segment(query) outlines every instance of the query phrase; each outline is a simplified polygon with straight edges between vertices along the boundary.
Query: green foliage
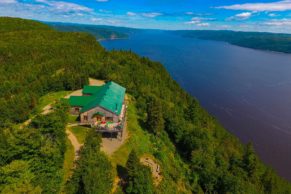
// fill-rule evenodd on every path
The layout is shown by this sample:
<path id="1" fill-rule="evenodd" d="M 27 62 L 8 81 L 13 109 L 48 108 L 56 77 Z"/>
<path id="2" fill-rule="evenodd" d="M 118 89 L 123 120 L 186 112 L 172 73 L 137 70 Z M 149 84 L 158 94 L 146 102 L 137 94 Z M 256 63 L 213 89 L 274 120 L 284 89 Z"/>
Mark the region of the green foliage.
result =
<path id="1" fill-rule="evenodd" d="M 12 18 L 4 17 L 0 17 L 0 33 L 6 32 L 19 31 L 25 31 L 38 30 L 36 31 L 43 30 L 51 30 L 47 25 L 31 20 L 25 20 L 18 18 L 10 19 Z"/>
<path id="2" fill-rule="evenodd" d="M 127 185 L 125 189 L 125 192 L 129 194 L 150 194 L 154 193 L 153 185 L 153 181 L 152 181 L 150 169 L 140 164 L 140 162 L 134 150 L 129 154 L 129 156 L 126 165 L 128 175 L 127 176 Z"/>
<path id="3" fill-rule="evenodd" d="M 66 151 L 64 155 L 63 173 L 63 178 L 61 188 L 61 192 L 59 193 L 64 193 L 66 183 L 69 179 L 71 177 L 74 166 L 74 162 L 75 152 L 74 148 L 69 139 L 67 139 L 66 142 Z"/>
<path id="4" fill-rule="evenodd" d="M 291 53 L 291 35 L 289 34 L 264 33 L 260 32 L 246 32 L 224 31 L 202 31 L 196 30 L 198 31 L 179 31 L 173 32 L 183 35 L 183 36 L 197 38 L 210 40 L 223 41 L 236 45 L 244 47 L 263 50 L 274 51 L 278 52 Z"/>
<path id="5" fill-rule="evenodd" d="M 0 43 L 0 109 L 0 127 L 11 122 L 22 122 L 28 118 L 30 113 L 36 106 L 41 96 L 53 91 L 68 90 L 72 90 L 80 88 L 88 82 L 88 72 L 81 68 L 82 64 L 86 63 L 91 64 L 99 54 L 99 51 L 103 50 L 93 37 L 86 34 L 78 33 L 62 33 L 54 31 L 45 25 L 34 21 L 28 21 L 20 19 L 5 18 L 1 18 Z"/>
<path id="6" fill-rule="evenodd" d="M 127 28 L 118 27 L 106 26 L 87 25 L 83 24 L 79 24 L 59 23 L 47 23 L 50 25 L 56 29 L 56 30 L 68 32 L 86 32 L 91 34 L 96 37 L 97 40 L 110 39 L 117 39 L 126 38 L 128 37 L 127 33 L 130 31 L 133 31 L 133 29 Z"/>
<path id="7" fill-rule="evenodd" d="M 32 183 L 31 182 L 34 177 L 34 174 L 30 171 L 28 162 L 26 161 L 18 160 L 14 160 L 14 161 L 7 165 L 0 168 L 0 184 L 1 182 L 0 189 L 1 193 L 9 194 L 20 193 L 40 194 L 42 192 L 41 191 L 40 187 L 33 187 Z"/>
<path id="8" fill-rule="evenodd" d="M 164 129 L 164 120 L 162 110 L 163 112 L 161 103 L 154 97 L 149 99 L 147 111 L 147 123 L 146 121 L 149 130 L 155 134 L 160 134 Z"/>
<path id="9" fill-rule="evenodd" d="M 136 102 L 129 94 L 129 103 L 127 111 L 127 130 L 129 134 L 130 138 L 126 141 L 122 147 L 115 152 L 110 158 L 113 164 L 113 166 L 117 166 L 117 172 L 120 177 L 124 177 L 125 175 L 127 159 L 131 151 L 134 149 L 138 155 L 145 155 L 154 157 L 160 164 L 163 178 L 161 183 L 155 188 L 155 193 L 159 194 L 168 193 L 190 193 L 190 187 L 186 178 L 187 166 L 183 162 L 179 155 L 176 151 L 175 147 L 168 137 L 166 133 L 164 132 L 157 136 L 149 132 L 142 124 L 142 123 L 138 121 L 142 118 L 137 113 Z M 125 170 L 120 171 L 120 169 L 125 169 Z"/>
<path id="10" fill-rule="evenodd" d="M 16 176 L 8 174 L 9 176 L 20 177 L 14 180 L 13 185 L 17 185 L 22 181 L 23 185 L 28 186 L 22 189 L 31 189 L 32 192 L 42 190 L 42 193 L 57 193 L 63 177 L 62 175 L 62 171 L 65 149 L 66 135 L 64 131 L 67 120 L 66 119 L 66 115 L 67 107 L 62 103 L 55 106 L 54 112 L 47 115 L 39 115 L 34 118 L 29 126 L 22 129 L 15 127 L 6 128 L 0 131 L 3 140 L 0 145 L 1 160 L 0 163 L 3 169 L 14 168 Z M 0 188 L 5 186 L 8 183 L 0 181 Z M 23 182 L 22 178 L 28 181 L 27 182 Z M 21 184 L 18 188 L 22 188 Z"/>
<path id="11" fill-rule="evenodd" d="M 100 150 L 101 137 L 93 130 L 91 130 L 88 135 L 83 149 L 81 151 L 80 158 L 77 162 L 73 175 L 69 181 L 66 188 L 67 193 L 72 194 L 78 193 L 97 194 L 103 194 L 110 193 L 113 183 L 113 176 L 112 167 L 106 156 Z"/>

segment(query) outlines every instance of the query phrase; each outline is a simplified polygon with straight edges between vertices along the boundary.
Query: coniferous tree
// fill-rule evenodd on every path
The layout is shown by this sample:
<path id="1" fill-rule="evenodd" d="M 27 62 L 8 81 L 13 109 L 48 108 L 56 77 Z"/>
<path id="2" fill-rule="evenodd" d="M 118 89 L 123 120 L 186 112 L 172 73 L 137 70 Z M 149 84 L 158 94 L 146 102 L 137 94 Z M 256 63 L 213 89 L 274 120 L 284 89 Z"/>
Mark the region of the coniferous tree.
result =
<path id="1" fill-rule="evenodd" d="M 69 194 L 83 193 L 90 194 L 105 194 L 110 193 L 113 183 L 113 178 L 112 167 L 106 156 L 100 150 L 101 137 L 92 129 L 87 136 L 85 145 L 81 153 L 80 158 L 77 164 L 77 166 L 71 179 L 68 183 L 66 189 Z"/>
<path id="2" fill-rule="evenodd" d="M 150 131 L 155 134 L 159 135 L 164 128 L 164 122 L 162 106 L 160 102 L 157 98 L 153 97 L 152 96 L 149 100 L 147 111 L 147 126 L 149 130 Z"/>
<path id="3" fill-rule="evenodd" d="M 131 194 L 150 194 L 154 193 L 153 183 L 152 181 L 150 169 L 140 164 L 140 163 L 135 151 L 133 149 L 130 154 L 127 161 L 126 166 L 128 174 L 127 180 L 127 184 L 125 190 L 126 193 Z"/>

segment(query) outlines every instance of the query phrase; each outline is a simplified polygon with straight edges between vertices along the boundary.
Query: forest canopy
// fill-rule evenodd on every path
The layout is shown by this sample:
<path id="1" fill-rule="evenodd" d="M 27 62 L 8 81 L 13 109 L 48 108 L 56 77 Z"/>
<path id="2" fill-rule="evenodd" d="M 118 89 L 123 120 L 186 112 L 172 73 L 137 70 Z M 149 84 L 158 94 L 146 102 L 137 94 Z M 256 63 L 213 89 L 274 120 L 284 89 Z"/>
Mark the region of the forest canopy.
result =
<path id="1" fill-rule="evenodd" d="M 291 53 L 291 34 L 268 33 L 264 32 L 248 32 L 232 31 L 220 30 L 222 31 L 208 30 L 198 30 L 192 31 L 175 31 L 174 33 L 187 37 L 194 38 L 209 40 L 222 41 L 235 45 L 255 49 L 263 50 L 280 52 L 287 53 Z"/>

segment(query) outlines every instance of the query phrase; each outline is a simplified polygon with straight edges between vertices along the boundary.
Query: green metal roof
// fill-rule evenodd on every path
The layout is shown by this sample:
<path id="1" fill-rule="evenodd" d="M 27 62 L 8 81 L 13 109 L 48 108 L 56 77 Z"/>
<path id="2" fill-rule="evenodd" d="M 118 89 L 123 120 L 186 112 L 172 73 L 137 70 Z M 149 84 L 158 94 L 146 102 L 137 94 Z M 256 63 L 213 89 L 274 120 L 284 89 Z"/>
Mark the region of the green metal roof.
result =
<path id="1" fill-rule="evenodd" d="M 69 99 L 69 103 L 71 106 L 75 106 L 82 107 L 84 106 L 93 100 L 93 96 L 71 96 Z"/>
<path id="2" fill-rule="evenodd" d="M 98 93 L 96 92 L 100 92 L 98 91 L 104 86 L 93 86 L 88 85 L 84 86 L 82 93 L 85 94 L 91 94 L 92 95 Z"/>
<path id="3" fill-rule="evenodd" d="M 72 96 L 70 99 L 70 106 L 74 106 L 82 104 L 83 109 L 82 107 L 81 111 L 82 113 L 87 111 L 98 106 L 99 106 L 105 109 L 118 115 L 122 112 L 121 111 L 126 89 L 123 87 L 114 82 L 109 82 L 102 86 L 99 86 L 98 89 L 91 86 L 92 87 L 85 86 L 84 89 L 87 88 L 86 90 L 91 92 L 95 91 L 95 93 L 92 93 L 92 96 L 81 96 L 78 98 L 74 99 L 74 97 L 71 101 Z M 87 93 L 83 92 L 83 93 L 87 94 L 91 93 Z M 80 99 L 83 98 L 85 99 Z"/>

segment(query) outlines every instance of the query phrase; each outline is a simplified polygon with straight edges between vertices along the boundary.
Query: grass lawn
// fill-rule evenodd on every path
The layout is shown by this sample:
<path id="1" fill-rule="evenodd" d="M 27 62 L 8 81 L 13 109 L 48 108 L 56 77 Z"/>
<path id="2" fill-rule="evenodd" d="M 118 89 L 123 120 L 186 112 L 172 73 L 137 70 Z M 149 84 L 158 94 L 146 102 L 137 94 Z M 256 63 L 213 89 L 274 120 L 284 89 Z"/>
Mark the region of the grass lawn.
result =
<path id="1" fill-rule="evenodd" d="M 74 149 L 70 141 L 67 138 L 66 143 L 66 149 L 64 161 L 63 168 L 63 174 L 64 172 L 63 178 L 63 182 L 61 188 L 61 193 L 63 193 L 66 182 L 72 174 L 72 170 L 74 161 L 74 157 L 75 153 L 74 154 Z"/>
<path id="2" fill-rule="evenodd" d="M 36 109 L 37 113 L 38 113 L 42 112 L 43 108 L 48 105 L 51 104 L 53 104 L 55 101 L 60 99 L 66 96 L 72 92 L 70 91 L 58 91 L 60 92 L 56 92 L 48 93 L 48 94 L 43 96 L 40 98 Z"/>
<path id="3" fill-rule="evenodd" d="M 90 129 L 86 127 L 78 126 L 73 126 L 75 127 L 70 127 L 69 129 L 76 137 L 79 143 L 82 144 L 85 142 L 86 136 L 87 134 Z"/>
<path id="4" fill-rule="evenodd" d="M 78 123 L 78 120 L 77 120 L 79 116 L 78 115 L 74 115 L 70 114 L 68 116 L 68 123 Z"/>

